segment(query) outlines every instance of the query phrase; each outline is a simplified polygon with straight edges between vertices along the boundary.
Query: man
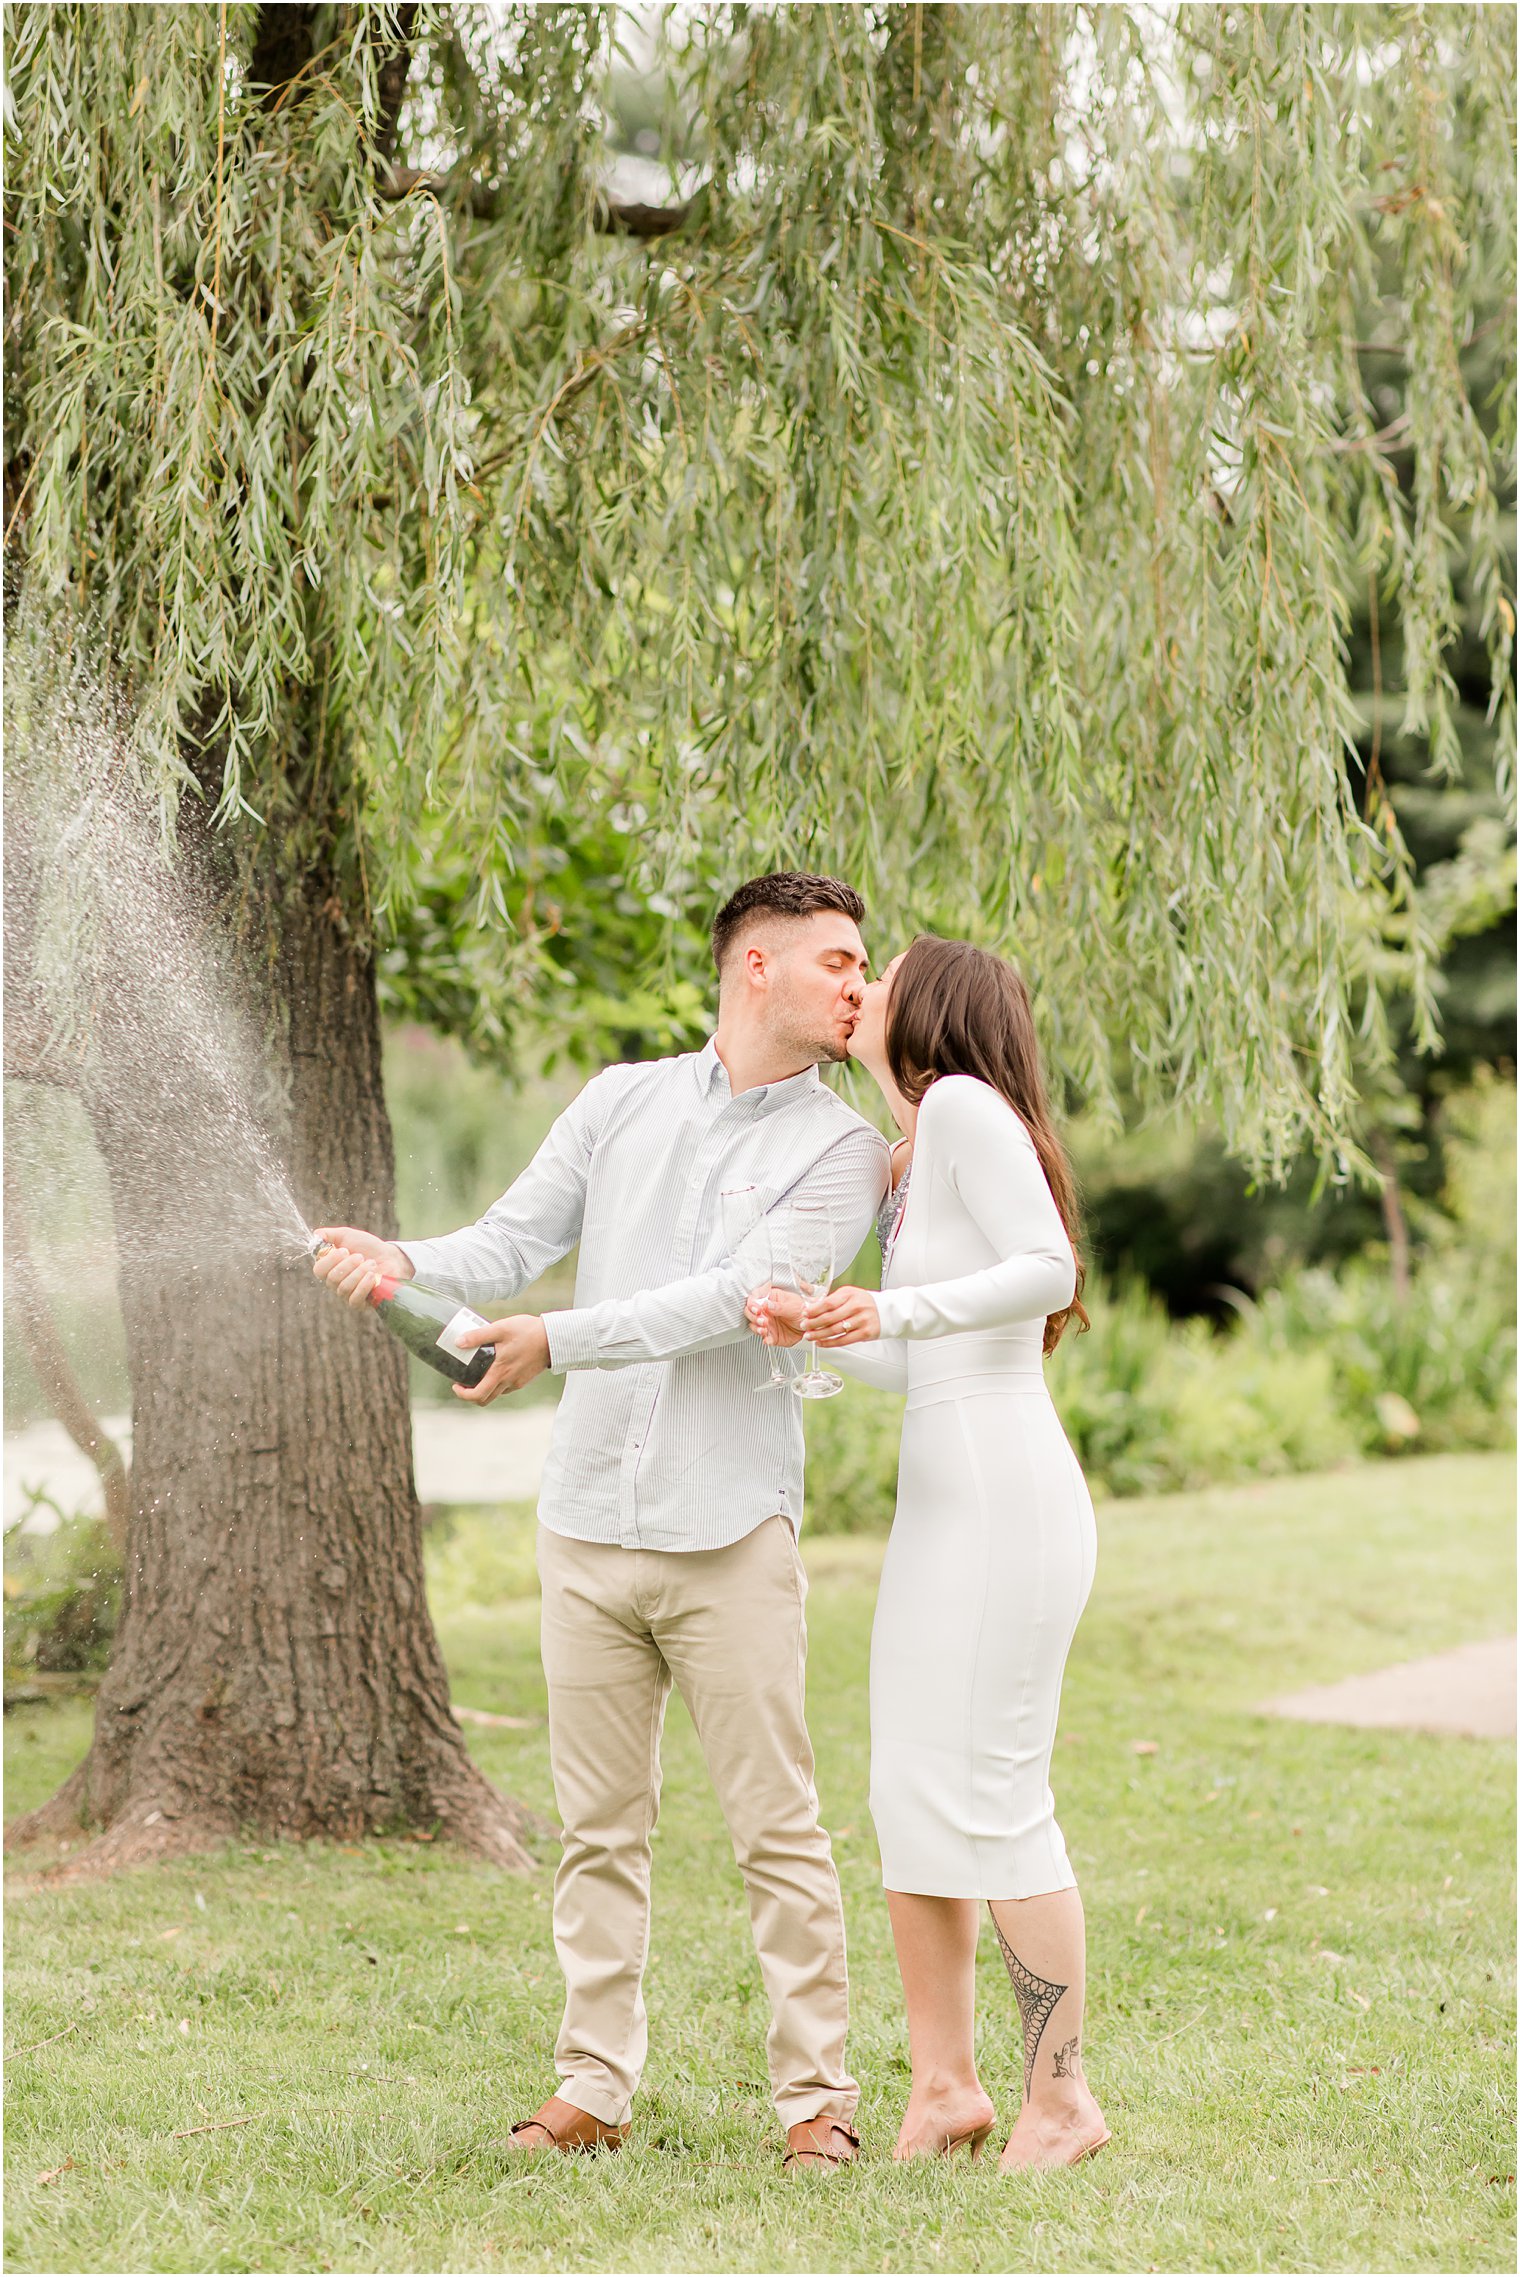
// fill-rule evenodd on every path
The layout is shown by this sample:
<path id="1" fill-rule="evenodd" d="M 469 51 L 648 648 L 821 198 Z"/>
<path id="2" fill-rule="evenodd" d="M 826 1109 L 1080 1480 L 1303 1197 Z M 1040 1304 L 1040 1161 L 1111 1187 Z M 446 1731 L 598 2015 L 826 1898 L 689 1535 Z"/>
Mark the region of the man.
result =
<path id="1" fill-rule="evenodd" d="M 518 1294 L 580 1240 L 575 1303 L 567 1312 L 498 1318 L 465 1342 L 494 1344 L 494 1365 L 466 1399 L 483 1405 L 548 1368 L 567 1373 L 540 1499 L 539 1558 L 552 1765 L 565 1846 L 554 1889 L 554 1932 L 568 1994 L 555 2056 L 562 2089 L 511 2131 L 520 2150 L 615 2148 L 624 2138 L 648 2043 L 642 1983 L 650 1925 L 650 1839 L 658 1807 L 660 1733 L 672 1681 L 691 1711 L 748 1890 L 752 1929 L 772 2012 L 767 2055 L 790 2162 L 833 2168 L 854 2158 L 857 2087 L 844 2065 L 847 1985 L 840 1887 L 818 1810 L 803 1698 L 805 1582 L 796 1546 L 804 1467 L 800 1400 L 767 1390 L 769 1355 L 744 1327 L 745 1272 L 724 1254 L 719 1195 L 740 1184 L 759 1188 L 769 1211 L 803 1200 L 829 1209 L 841 1267 L 862 1242 L 888 1183 L 886 1142 L 819 1080 L 818 1063 L 845 1060 L 867 968 L 860 897 L 836 879 L 780 872 L 742 885 L 713 922 L 720 1010 L 716 1033 L 700 1053 L 603 1070 L 559 1119 L 528 1169 L 474 1227 L 441 1239 L 391 1244 L 352 1228 L 322 1229 L 335 1246 L 314 1269 L 353 1305 L 367 1305 L 380 1272 L 419 1279 L 482 1310 Z"/>

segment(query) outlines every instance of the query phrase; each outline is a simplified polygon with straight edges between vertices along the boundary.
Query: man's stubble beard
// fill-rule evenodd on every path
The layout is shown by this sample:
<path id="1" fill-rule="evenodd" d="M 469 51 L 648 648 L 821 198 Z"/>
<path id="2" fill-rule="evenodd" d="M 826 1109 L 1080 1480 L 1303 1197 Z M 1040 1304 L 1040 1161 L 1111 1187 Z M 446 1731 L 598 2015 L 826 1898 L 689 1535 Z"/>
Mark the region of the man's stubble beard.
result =
<path id="1" fill-rule="evenodd" d="M 784 986 L 777 992 L 772 1031 L 777 1048 L 787 1056 L 816 1064 L 844 1064 L 848 1059 L 847 1039 L 843 1042 L 833 1030 L 822 1036 L 810 1032 L 806 1018 L 795 1005 L 790 989 Z"/>

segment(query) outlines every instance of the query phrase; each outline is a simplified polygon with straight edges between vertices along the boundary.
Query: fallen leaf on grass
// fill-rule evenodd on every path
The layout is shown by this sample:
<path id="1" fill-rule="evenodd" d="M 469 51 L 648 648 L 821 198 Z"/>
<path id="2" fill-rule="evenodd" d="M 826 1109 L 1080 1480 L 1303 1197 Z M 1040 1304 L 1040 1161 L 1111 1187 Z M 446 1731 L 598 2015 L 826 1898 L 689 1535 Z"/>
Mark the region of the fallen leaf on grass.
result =
<path id="1" fill-rule="evenodd" d="M 1381 2067 L 1373 2066 L 1371 2067 L 1348 2067 L 1350 2076 L 1380 2076 Z"/>
<path id="2" fill-rule="evenodd" d="M 1144 1920 L 1148 1912 L 1148 1904 L 1142 1904 L 1139 1908 L 1135 1916 L 1135 1925 L 1140 1925 Z"/>
<path id="3" fill-rule="evenodd" d="M 1269 1923 L 1277 1917 L 1278 1909 L 1275 1907 L 1270 1907 L 1264 1910 L 1263 1919 Z"/>
<path id="4" fill-rule="evenodd" d="M 39 2184 L 45 2186 L 55 2183 L 63 2174 L 74 2169 L 76 2162 L 70 2157 L 58 2167 L 40 2172 L 35 2179 Z"/>
<path id="5" fill-rule="evenodd" d="M 181 1923 L 170 1927 L 158 1933 L 160 1940 L 165 1941 L 175 1938 L 182 1933 L 188 1924 Z"/>
<path id="6" fill-rule="evenodd" d="M 466 1924 L 456 1925 L 452 1933 L 457 1936 L 467 1935 L 471 1934 L 470 1925 Z"/>
<path id="7" fill-rule="evenodd" d="M 190 2023 L 188 2018 L 183 2018 L 179 2021 L 178 2030 L 183 2035 L 188 2036 L 190 2031 Z"/>
<path id="8" fill-rule="evenodd" d="M 1131 1752 L 1137 1756 L 1150 1756 L 1158 1753 L 1158 1743 L 1151 1740 L 1140 1739 L 1130 1742 Z"/>

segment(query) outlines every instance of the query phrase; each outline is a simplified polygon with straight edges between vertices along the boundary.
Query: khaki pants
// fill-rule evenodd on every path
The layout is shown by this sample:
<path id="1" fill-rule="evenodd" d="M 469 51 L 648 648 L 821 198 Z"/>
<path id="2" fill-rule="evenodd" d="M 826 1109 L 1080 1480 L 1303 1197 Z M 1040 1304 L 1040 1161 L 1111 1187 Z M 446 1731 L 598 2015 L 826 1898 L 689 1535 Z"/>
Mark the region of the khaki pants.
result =
<path id="1" fill-rule="evenodd" d="M 819 1824 L 813 1757 L 804 1722 L 805 1578 L 790 1524 L 779 1514 L 730 1547 L 694 1553 L 642 1551 L 576 1541 L 539 1527 L 543 1659 L 548 1683 L 551 1759 L 565 1846 L 554 1889 L 554 1934 L 568 1995 L 555 2055 L 566 2099 L 610 2125 L 626 2122 L 647 2054 L 647 2021 L 642 1985 L 649 1940 L 651 1834 L 659 1807 L 661 1730 L 672 1681 L 689 1708 L 747 1886 L 753 1935 L 772 2012 L 767 2050 L 774 2097 L 784 2127 L 826 2113 L 851 2121 L 859 2091 L 844 2065 L 847 1984 L 842 1903 L 829 1841 Z"/>

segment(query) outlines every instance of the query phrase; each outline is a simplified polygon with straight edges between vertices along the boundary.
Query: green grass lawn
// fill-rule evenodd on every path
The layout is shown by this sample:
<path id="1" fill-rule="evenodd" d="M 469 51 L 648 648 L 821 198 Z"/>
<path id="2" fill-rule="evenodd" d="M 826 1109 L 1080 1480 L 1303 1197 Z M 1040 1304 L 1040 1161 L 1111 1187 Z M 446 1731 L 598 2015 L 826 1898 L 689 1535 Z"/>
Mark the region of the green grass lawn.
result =
<path id="1" fill-rule="evenodd" d="M 853 1537 L 811 1543 L 811 1719 L 848 1908 L 865 2156 L 838 2179 L 782 2175 L 763 2062 L 764 2004 L 732 1857 L 684 1714 L 673 1706 L 656 1868 L 651 2063 L 629 2148 L 618 2157 L 511 2167 L 500 2148 L 507 2126 L 549 2090 L 559 1990 L 549 1931 L 549 1874 L 507 1879 L 414 1842 L 308 1851 L 257 1845 L 92 1887 L 11 1890 L 7 2047 L 67 2035 L 9 2061 L 8 2267 L 17 2270 L 1512 2270 L 1513 1749 L 1490 1743 L 1273 1723 L 1255 1712 L 1266 1695 L 1511 1629 L 1513 1525 L 1508 1457 L 1433 1458 L 1102 1509 L 1098 1584 L 1070 1668 L 1055 1776 L 1061 1819 L 1086 1895 L 1092 1958 L 1086 2065 L 1115 2134 L 1101 2160 L 1068 2174 L 1000 2179 L 992 2164 L 894 2168 L 889 2155 L 907 2085 L 905 2038 L 868 1813 L 865 1656 L 880 1543 Z M 434 1556 L 440 1623 L 462 1703 L 538 1718 L 543 1710 L 531 1597 L 470 1604 L 464 1530 Z M 8 1808 L 40 1800 L 84 1746 L 87 1709 L 21 1710 L 7 1720 Z M 1020 2068 L 1016 2018 L 989 1931 L 981 1960 L 983 2074 L 1011 2123 Z M 550 1812 L 545 1733 L 472 1732 L 491 1775 Z M 524 1587 L 526 1518 L 495 1523 L 494 1588 Z"/>

